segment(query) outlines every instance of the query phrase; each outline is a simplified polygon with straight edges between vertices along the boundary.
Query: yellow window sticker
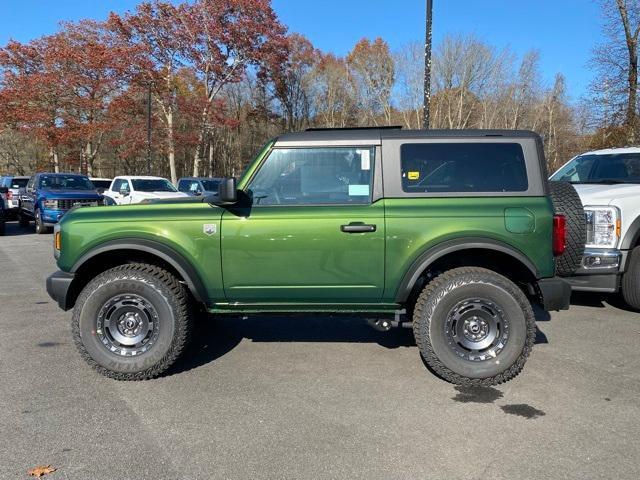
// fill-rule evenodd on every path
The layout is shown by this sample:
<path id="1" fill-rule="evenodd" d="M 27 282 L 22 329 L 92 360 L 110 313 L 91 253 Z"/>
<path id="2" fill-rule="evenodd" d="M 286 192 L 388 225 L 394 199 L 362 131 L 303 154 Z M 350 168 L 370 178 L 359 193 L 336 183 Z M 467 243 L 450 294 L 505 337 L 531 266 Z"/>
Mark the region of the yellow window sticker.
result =
<path id="1" fill-rule="evenodd" d="M 408 179 L 411 180 L 418 180 L 420 177 L 420 172 L 418 171 L 409 171 L 408 174 Z"/>

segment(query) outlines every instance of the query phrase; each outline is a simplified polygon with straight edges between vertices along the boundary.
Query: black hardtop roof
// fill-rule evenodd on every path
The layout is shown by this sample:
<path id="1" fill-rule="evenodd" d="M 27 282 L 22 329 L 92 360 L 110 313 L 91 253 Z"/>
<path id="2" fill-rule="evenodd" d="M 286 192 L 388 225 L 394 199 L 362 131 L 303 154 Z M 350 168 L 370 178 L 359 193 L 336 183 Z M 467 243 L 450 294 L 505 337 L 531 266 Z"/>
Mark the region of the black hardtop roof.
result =
<path id="1" fill-rule="evenodd" d="M 386 138 L 405 138 L 409 139 L 430 138 L 453 138 L 496 137 L 519 138 L 538 138 L 538 134 L 528 130 L 488 130 L 478 129 L 456 130 L 451 129 L 435 130 L 404 130 L 396 128 L 364 128 L 358 129 L 354 128 L 338 129 L 324 129 L 287 133 L 277 137 L 275 142 L 302 142 L 335 141 L 346 142 L 350 141 L 357 142 L 366 142 L 379 141 Z"/>

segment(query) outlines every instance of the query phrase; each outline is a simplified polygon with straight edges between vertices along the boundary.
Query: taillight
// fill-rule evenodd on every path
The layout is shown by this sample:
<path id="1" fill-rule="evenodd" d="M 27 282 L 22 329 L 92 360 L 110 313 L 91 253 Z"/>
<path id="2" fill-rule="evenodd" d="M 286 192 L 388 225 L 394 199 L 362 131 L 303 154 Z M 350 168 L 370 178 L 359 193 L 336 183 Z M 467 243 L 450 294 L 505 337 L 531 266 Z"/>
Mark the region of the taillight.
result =
<path id="1" fill-rule="evenodd" d="M 559 256 L 563 254 L 565 250 L 566 246 L 566 238 L 567 234 L 566 225 L 566 217 L 563 215 L 554 215 L 553 220 L 553 252 L 554 256 Z"/>

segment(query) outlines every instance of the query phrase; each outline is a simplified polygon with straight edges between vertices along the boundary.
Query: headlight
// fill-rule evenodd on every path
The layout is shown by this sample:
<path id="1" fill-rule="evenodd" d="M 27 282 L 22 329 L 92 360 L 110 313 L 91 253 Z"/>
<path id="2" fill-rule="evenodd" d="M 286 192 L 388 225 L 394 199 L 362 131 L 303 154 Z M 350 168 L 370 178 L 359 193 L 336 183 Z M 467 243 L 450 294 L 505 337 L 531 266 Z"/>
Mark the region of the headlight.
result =
<path id="1" fill-rule="evenodd" d="M 621 224 L 620 212 L 618 208 L 612 207 L 587 206 L 584 208 L 586 217 L 587 231 L 587 236 L 586 247 L 597 248 L 612 248 L 616 247 L 620 236 Z"/>
<path id="2" fill-rule="evenodd" d="M 58 205 L 58 201 L 56 200 L 45 200 L 44 199 L 43 204 L 46 209 L 57 209 Z"/>

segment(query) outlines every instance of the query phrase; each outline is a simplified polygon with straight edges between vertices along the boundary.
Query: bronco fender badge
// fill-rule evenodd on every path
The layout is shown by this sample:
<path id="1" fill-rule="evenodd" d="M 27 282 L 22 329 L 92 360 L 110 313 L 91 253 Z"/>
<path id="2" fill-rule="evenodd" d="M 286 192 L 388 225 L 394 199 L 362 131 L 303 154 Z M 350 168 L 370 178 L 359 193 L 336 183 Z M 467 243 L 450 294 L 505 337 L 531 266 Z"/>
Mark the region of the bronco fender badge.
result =
<path id="1" fill-rule="evenodd" d="M 203 232 L 207 235 L 212 235 L 216 233 L 217 231 L 217 224 L 203 224 Z"/>

